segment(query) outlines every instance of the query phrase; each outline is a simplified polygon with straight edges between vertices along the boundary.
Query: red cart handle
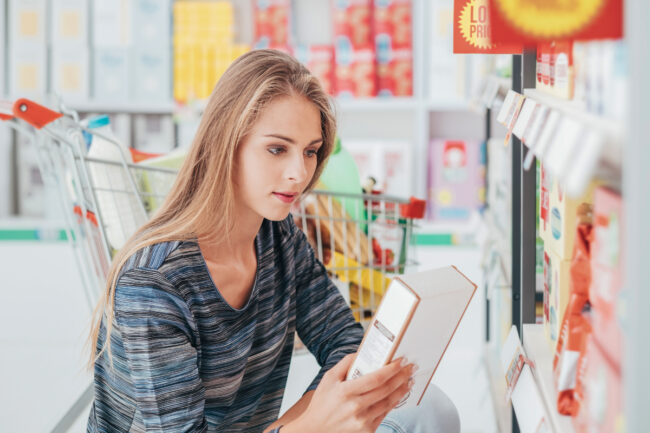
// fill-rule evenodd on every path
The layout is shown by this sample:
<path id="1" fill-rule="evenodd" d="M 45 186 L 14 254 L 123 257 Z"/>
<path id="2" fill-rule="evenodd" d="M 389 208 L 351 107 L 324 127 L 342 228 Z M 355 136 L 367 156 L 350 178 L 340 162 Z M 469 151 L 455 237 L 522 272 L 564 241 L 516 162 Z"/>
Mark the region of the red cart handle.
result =
<path id="1" fill-rule="evenodd" d="M 30 100 L 23 98 L 16 100 L 13 106 L 13 112 L 14 116 L 20 118 L 31 125 L 38 129 L 40 129 L 55 120 L 63 117 L 63 114 L 49 109 Z"/>

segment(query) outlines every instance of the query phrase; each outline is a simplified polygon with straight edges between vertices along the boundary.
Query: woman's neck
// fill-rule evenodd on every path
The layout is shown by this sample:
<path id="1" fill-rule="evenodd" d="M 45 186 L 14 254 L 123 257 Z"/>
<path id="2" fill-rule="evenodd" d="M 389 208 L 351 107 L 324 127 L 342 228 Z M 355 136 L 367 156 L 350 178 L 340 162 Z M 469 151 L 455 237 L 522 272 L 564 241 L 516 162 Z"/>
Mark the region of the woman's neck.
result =
<path id="1" fill-rule="evenodd" d="M 244 261 L 250 257 L 251 251 L 251 247 L 254 254 L 254 242 L 263 221 L 262 217 L 249 214 L 245 216 L 235 216 L 233 224 L 227 235 L 221 234 L 214 236 L 205 236 L 198 239 L 201 250 L 206 260 L 216 262 L 230 262 L 234 261 L 239 262 Z"/>

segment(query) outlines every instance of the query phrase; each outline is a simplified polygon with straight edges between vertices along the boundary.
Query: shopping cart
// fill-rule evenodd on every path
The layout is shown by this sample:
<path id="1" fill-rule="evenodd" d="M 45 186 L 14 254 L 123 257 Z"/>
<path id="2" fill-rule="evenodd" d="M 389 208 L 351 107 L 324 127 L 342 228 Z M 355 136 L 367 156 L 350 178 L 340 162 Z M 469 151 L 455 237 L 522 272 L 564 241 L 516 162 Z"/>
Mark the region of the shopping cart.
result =
<path id="1" fill-rule="evenodd" d="M 65 219 L 67 238 L 75 253 L 76 264 L 80 273 L 89 307 L 93 308 L 104 289 L 111 259 L 127 238 L 156 211 L 173 185 L 183 154 L 176 154 L 154 157 L 126 149 L 116 140 L 86 127 L 75 112 L 60 104 L 58 112 L 25 99 L 21 99 L 12 104 L 0 103 L 0 118 L 21 134 L 25 134 L 36 147 L 39 167 L 44 181 L 56 186 Z M 295 222 L 302 230 L 351 307 L 356 319 L 366 326 L 377 307 L 393 275 L 402 273 L 414 264 L 409 251 L 415 220 L 424 216 L 424 202 L 416 199 L 405 200 L 378 194 L 348 194 L 317 190 L 311 192 L 295 205 L 292 212 Z M 92 157 L 87 150 L 88 136 L 97 137 L 113 148 L 109 158 Z M 88 388 L 73 409 L 83 410 L 83 401 L 92 399 L 92 388 Z M 66 424 L 74 420 L 74 413 L 69 412 L 54 431 L 65 431 Z M 303 350 L 298 342 L 296 351 Z"/>

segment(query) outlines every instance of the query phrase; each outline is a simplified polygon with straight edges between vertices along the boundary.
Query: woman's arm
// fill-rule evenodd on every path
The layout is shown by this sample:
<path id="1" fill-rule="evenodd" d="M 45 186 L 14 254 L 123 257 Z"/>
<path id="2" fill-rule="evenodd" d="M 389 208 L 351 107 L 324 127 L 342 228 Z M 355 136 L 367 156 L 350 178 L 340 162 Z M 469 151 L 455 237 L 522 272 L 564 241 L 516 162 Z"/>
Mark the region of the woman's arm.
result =
<path id="1" fill-rule="evenodd" d="M 286 425 L 295 420 L 304 413 L 312 399 L 315 390 L 311 390 L 306 393 L 284 414 L 276 421 L 271 424 L 263 433 L 269 433 L 274 429 L 278 427 Z"/>

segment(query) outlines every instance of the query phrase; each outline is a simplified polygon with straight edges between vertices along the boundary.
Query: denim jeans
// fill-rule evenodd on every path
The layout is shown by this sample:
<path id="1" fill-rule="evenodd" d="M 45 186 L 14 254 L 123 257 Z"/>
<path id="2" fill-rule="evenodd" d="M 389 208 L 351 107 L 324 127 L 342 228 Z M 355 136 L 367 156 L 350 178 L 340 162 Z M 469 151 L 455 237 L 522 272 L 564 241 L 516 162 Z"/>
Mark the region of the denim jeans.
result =
<path id="1" fill-rule="evenodd" d="M 453 403 L 445 393 L 439 388 L 433 384 L 430 384 L 419 406 L 407 408 L 397 408 L 391 411 L 382 422 L 375 433 L 460 433 L 460 421 L 457 409 Z"/>

